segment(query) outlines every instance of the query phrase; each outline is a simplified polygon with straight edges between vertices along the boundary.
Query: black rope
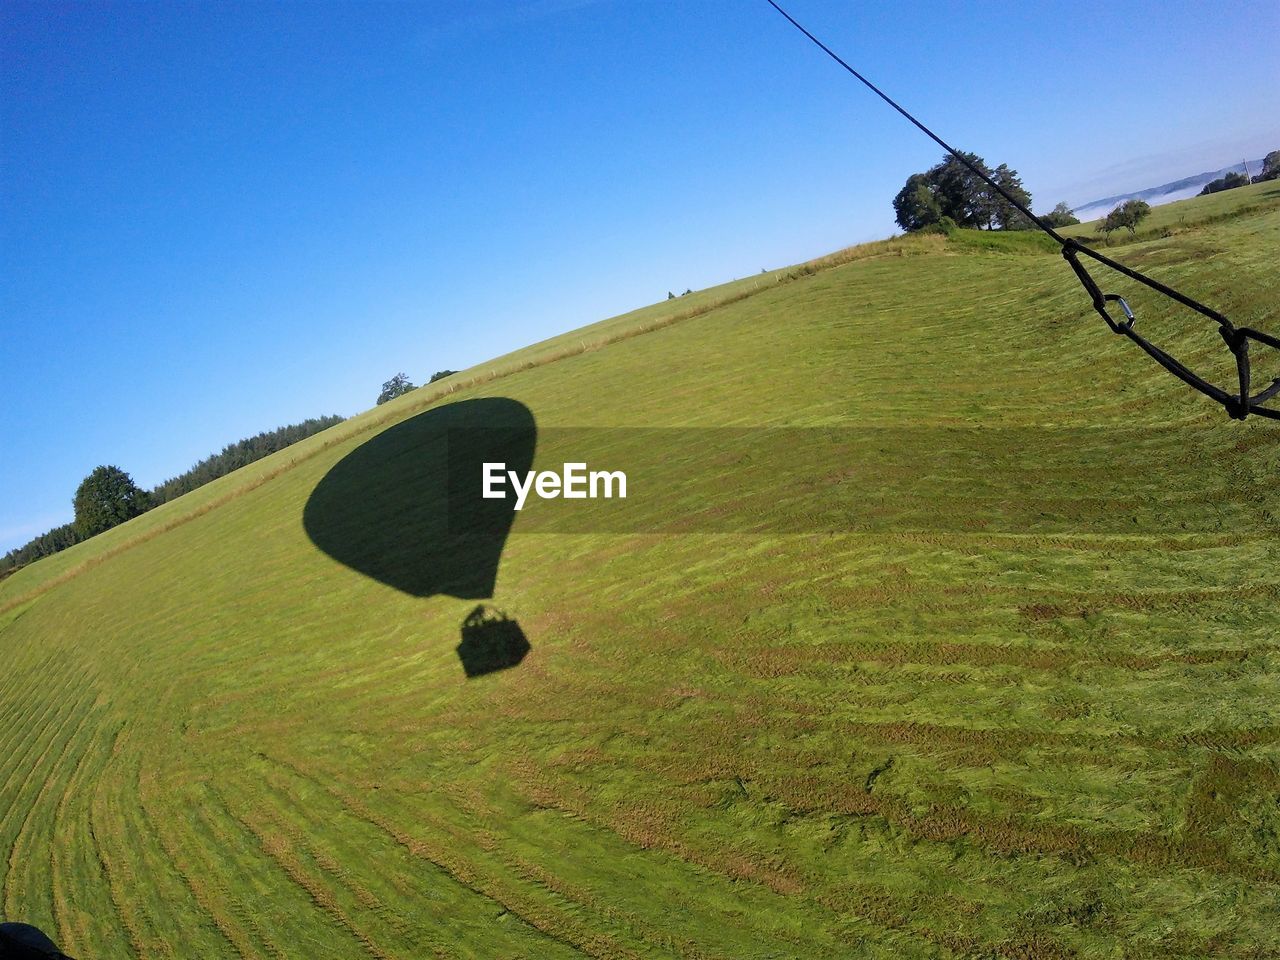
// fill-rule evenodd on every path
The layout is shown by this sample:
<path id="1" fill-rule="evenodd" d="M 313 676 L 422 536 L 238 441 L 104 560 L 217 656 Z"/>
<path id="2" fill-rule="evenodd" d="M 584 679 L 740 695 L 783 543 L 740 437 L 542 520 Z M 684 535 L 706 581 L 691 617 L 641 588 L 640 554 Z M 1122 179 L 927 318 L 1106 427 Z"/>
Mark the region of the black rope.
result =
<path id="1" fill-rule="evenodd" d="M 1113 332 L 1128 337 L 1164 368 L 1190 386 L 1224 406 L 1231 418 L 1243 419 L 1251 413 L 1280 420 L 1280 409 L 1268 408 L 1262 405 L 1280 394 L 1280 377 L 1262 391 L 1251 395 L 1250 341 L 1255 341 L 1280 351 L 1280 339 L 1250 328 L 1237 328 L 1223 315 L 1198 301 L 1108 257 L 1073 238 L 1064 237 L 1043 221 L 985 171 L 940 137 L 812 34 L 774 0 L 766 1 L 817 47 L 983 181 L 1038 228 L 1060 245 L 1063 254 L 1091 299 L 1093 307 Z M 1215 322 L 1224 342 L 1235 358 L 1239 384 L 1237 392 L 1230 392 L 1202 378 L 1135 330 L 1136 317 L 1125 300 L 1117 294 L 1104 294 L 1080 260 L 1081 254 L 1150 288 Z M 1118 322 L 1108 310 L 1108 303 L 1118 303 L 1125 318 Z"/>

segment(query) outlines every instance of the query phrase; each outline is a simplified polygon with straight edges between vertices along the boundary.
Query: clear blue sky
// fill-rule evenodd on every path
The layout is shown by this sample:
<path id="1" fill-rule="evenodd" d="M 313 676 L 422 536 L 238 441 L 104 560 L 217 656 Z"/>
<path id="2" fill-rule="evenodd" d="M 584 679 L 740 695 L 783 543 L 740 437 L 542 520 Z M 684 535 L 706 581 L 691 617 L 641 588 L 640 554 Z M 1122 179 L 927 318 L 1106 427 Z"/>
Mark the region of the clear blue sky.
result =
<path id="1" fill-rule="evenodd" d="M 936 163 L 940 151 L 806 43 L 761 0 L 459 0 L 455 2 L 48 3 L 5 0 L 0 22 L 0 552 L 68 519 L 76 483 L 97 464 L 116 463 L 148 487 L 241 437 L 325 412 L 351 414 L 371 406 L 382 381 L 401 369 L 418 381 L 677 292 L 772 268 L 893 232 L 890 200 L 908 174 Z M 1018 168 L 1041 209 L 1162 182 L 1279 148 L 1280 4 L 1149 2 L 883 4 L 789 0 L 792 13 L 956 145 Z"/>

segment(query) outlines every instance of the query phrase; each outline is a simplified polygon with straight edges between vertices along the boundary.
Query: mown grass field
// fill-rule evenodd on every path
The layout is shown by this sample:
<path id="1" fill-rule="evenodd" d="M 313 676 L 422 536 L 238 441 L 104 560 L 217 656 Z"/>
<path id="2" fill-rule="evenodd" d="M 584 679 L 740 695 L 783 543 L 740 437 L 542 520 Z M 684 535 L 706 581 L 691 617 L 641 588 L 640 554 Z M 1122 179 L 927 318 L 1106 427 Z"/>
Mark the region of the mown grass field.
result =
<path id="1" fill-rule="evenodd" d="M 0 584 L 0 915 L 42 927 L 80 958 L 763 957 L 1275 957 L 1280 943 L 1280 423 L 1233 423 L 1101 325 L 1061 257 L 1030 239 L 901 238 L 657 305 L 524 350 L 392 402 L 19 573 Z M 468 680 L 454 650 L 472 600 L 401 592 L 316 549 L 302 519 L 316 485 L 361 444 L 431 407 L 476 397 L 509 397 L 531 410 L 544 437 L 537 462 L 555 463 L 557 428 L 837 427 L 855 448 L 799 462 L 776 443 L 751 469 L 707 448 L 704 486 L 672 500 L 660 532 L 537 533 L 536 515 L 518 517 L 501 558 L 493 604 L 519 621 L 533 649 L 517 667 Z M 1159 209 L 1135 242 L 1113 235 L 1110 252 L 1257 328 L 1279 329 L 1280 185 L 1263 184 Z M 1229 373 L 1229 357 L 1211 326 L 1123 283 L 1103 284 L 1129 295 L 1144 328 L 1195 365 Z M 610 458 L 662 477 L 650 432 L 609 430 Z M 680 524 L 715 492 L 717 526 Z M 800 502 L 813 524 L 769 523 Z"/>

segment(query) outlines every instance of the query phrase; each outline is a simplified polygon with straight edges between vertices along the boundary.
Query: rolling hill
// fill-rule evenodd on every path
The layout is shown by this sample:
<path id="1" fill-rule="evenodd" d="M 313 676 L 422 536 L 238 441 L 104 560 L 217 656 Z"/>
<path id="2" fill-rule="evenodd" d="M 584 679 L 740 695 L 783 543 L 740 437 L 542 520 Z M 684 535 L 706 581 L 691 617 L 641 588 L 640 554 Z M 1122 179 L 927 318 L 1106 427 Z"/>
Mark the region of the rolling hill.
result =
<path id="1" fill-rule="evenodd" d="M 1260 417 L 1236 424 L 1101 326 L 1062 258 L 1033 235 L 896 238 L 642 309 L 497 359 L 387 403 L 20 572 L 0 584 L 0 877 L 0 914 L 42 927 L 80 958 L 777 957 L 1260 957 L 1280 955 L 1280 431 Z M 1163 207 L 1113 255 L 1211 303 L 1239 322 L 1275 331 L 1280 185 L 1262 184 Z M 457 436 L 470 455 L 547 469 L 573 458 L 629 472 L 629 500 L 533 503 L 523 511 L 454 524 Z M 1228 374 L 1231 360 L 1211 326 L 1125 283 L 1106 283 L 1130 297 L 1144 328 L 1195 366 Z"/>
<path id="2" fill-rule="evenodd" d="M 1074 212 L 1083 220 L 1091 220 L 1104 216 L 1114 208 L 1129 199 L 1141 199 L 1153 205 L 1160 205 L 1196 196 L 1205 185 L 1230 173 L 1241 173 L 1247 176 L 1257 175 L 1263 169 L 1264 159 L 1259 159 L 1252 161 L 1241 161 L 1213 171 L 1206 171 L 1156 186 L 1094 200 L 1079 205 Z"/>

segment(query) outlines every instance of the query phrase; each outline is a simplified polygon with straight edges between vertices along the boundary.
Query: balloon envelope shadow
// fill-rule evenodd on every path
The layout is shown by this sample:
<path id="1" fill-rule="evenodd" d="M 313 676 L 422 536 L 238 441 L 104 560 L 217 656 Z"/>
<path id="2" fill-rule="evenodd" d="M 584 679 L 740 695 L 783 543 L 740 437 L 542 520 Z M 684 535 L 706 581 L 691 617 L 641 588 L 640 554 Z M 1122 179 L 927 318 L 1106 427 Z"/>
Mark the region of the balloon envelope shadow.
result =
<path id="1" fill-rule="evenodd" d="M 522 474 L 531 469 L 536 441 L 536 423 L 527 406 L 508 398 L 481 398 L 453 403 L 426 411 L 379 433 L 339 461 L 318 483 L 304 509 L 303 522 L 308 536 L 321 550 L 348 567 L 413 596 L 447 595 L 462 599 L 486 599 L 493 595 L 499 561 L 514 517 L 514 500 L 482 498 L 483 463 L 501 463 Z M 516 665 L 530 648 L 516 621 L 501 619 L 508 627 L 486 627 L 483 616 L 469 627 L 476 610 L 463 623 L 459 654 L 469 677 Z M 503 654 L 463 658 L 469 638 L 493 635 Z M 520 645 L 507 642 L 513 625 L 524 645 L 517 658 L 512 652 Z"/>
<path id="2" fill-rule="evenodd" d="M 37 927 L 23 923 L 9 922 L 0 924 L 0 957 L 4 960 L 73 960 L 58 949 L 54 942 Z"/>

